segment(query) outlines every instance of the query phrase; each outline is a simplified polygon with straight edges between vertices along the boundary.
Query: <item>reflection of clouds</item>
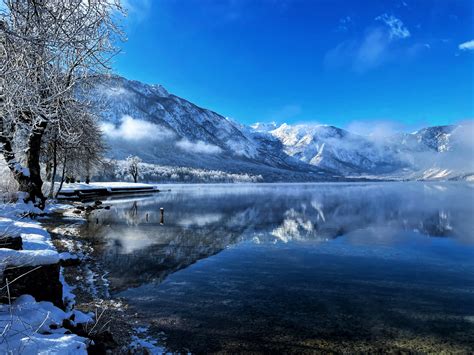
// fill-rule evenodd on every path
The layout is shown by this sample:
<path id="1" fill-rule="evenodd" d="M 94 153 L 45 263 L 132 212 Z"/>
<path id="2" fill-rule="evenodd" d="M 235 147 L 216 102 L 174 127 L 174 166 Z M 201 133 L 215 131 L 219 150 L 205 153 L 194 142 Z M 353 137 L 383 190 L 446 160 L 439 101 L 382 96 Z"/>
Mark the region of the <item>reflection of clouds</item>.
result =
<path id="1" fill-rule="evenodd" d="M 438 185 L 433 185 L 432 188 L 439 191 L 443 192 L 447 190 L 447 187 L 446 186 Z"/>
<path id="2" fill-rule="evenodd" d="M 310 241 L 306 245 L 316 253 L 403 259 L 425 258 L 429 253 L 431 245 L 436 244 L 443 254 L 459 250 L 449 239 L 442 240 L 438 237 L 452 237 L 466 244 L 474 244 L 474 233 L 472 217 L 474 211 L 472 187 L 464 184 L 387 183 L 356 184 L 312 184 L 204 185 L 170 186 L 171 192 L 158 193 L 147 197 L 111 199 L 112 209 L 97 211 L 100 224 L 95 224 L 95 212 L 91 223 L 87 226 L 89 235 L 107 242 L 103 263 L 116 279 L 119 288 L 164 279 L 171 273 L 232 247 L 246 247 L 238 243 L 247 241 L 252 245 L 264 248 L 272 244 Z M 159 226 L 159 207 L 165 207 L 165 225 Z M 431 253 L 432 261 L 440 256 Z M 341 236 L 338 243 L 330 241 Z"/>
<path id="3" fill-rule="evenodd" d="M 116 248 L 117 251 L 121 254 L 129 254 L 139 250 L 145 249 L 153 245 L 157 244 L 157 238 L 153 238 L 153 236 L 148 234 L 142 233 L 136 233 L 135 229 L 130 229 L 123 229 L 118 233 L 114 233 L 115 235 L 114 239 L 111 241 Z"/>
<path id="4" fill-rule="evenodd" d="M 453 229 L 451 225 L 450 220 L 449 212 L 442 210 L 440 210 L 439 213 L 439 221 L 442 228 L 443 229 L 447 231 L 451 231 Z"/>
<path id="5" fill-rule="evenodd" d="M 217 238 L 223 233 L 231 231 L 241 240 L 250 240 L 257 235 L 260 242 L 303 240 L 322 240 L 335 238 L 359 230 L 368 230 L 372 233 L 381 233 L 380 238 L 387 240 L 387 230 L 377 229 L 384 226 L 401 231 L 419 230 L 425 236 L 454 237 L 466 243 L 474 243 L 474 237 L 471 219 L 474 209 L 472 201 L 473 188 L 465 184 L 415 183 L 378 183 L 366 184 L 343 183 L 339 184 L 311 184 L 205 185 L 170 185 L 171 192 L 160 193 L 144 198 L 112 201 L 114 208 L 104 220 L 124 222 L 137 227 L 137 233 L 150 235 L 151 240 L 157 239 L 153 235 L 157 229 L 151 225 L 158 222 L 159 207 L 165 207 L 167 225 L 159 232 L 161 236 L 165 233 L 169 244 L 187 228 L 192 233 L 202 232 Z M 377 240 L 376 236 L 368 235 L 365 240 Z M 134 202 L 138 204 L 138 208 L 133 208 Z M 149 221 L 145 220 L 148 213 Z M 165 229 L 172 226 L 172 230 Z"/>
<path id="6" fill-rule="evenodd" d="M 255 207 L 251 207 L 244 210 L 234 214 L 228 221 L 227 226 L 232 227 L 247 226 L 251 226 L 256 224 L 263 221 L 259 220 L 261 215 L 259 209 Z"/>
<path id="7" fill-rule="evenodd" d="M 311 206 L 316 210 L 318 214 L 317 217 L 318 220 L 322 220 L 324 222 L 326 221 L 323 210 L 323 204 L 321 203 L 317 200 L 313 199 L 311 202 Z"/>
<path id="8" fill-rule="evenodd" d="M 223 214 L 217 213 L 202 213 L 204 214 L 200 214 L 186 215 L 184 218 L 177 222 L 178 225 L 189 227 L 190 226 L 197 226 L 201 227 L 210 224 L 219 222 L 223 217 Z"/>

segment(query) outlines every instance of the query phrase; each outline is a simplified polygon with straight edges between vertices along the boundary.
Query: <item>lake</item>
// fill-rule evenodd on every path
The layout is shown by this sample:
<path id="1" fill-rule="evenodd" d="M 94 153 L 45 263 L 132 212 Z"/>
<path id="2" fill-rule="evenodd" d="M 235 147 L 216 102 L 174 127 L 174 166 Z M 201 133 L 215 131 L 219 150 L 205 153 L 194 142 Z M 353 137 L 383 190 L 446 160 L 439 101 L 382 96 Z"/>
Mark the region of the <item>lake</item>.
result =
<path id="1" fill-rule="evenodd" d="M 456 351 L 465 352 L 474 350 L 474 185 L 461 183 L 411 183 L 264 184 L 258 185 L 162 185 L 163 192 L 154 195 L 110 199 L 111 209 L 93 215 L 85 231 L 104 242 L 99 258 L 107 271 L 112 295 L 123 299 L 150 324 L 150 332 L 158 336 L 169 351 L 214 352 L 253 351 L 257 352 L 382 351 L 408 350 L 426 352 Z M 164 208 L 164 224 L 160 223 L 160 208 Z"/>

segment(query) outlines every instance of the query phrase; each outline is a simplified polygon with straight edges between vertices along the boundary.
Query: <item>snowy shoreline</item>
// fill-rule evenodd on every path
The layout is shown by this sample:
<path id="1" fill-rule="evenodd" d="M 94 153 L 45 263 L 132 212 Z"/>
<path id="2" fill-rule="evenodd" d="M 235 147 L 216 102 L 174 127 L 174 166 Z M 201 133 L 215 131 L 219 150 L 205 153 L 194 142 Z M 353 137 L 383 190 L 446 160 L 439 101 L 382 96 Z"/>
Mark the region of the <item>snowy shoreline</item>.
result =
<path id="1" fill-rule="evenodd" d="M 31 205 L 21 203 L 0 205 L 0 228 L 3 232 L 0 237 L 16 235 L 22 238 L 22 249 L 18 250 L 0 247 L 0 271 L 2 275 L 2 297 L 8 293 L 4 276 L 4 271 L 11 268 L 32 268 L 34 273 L 38 268 L 57 265 L 61 271 L 56 276 L 56 281 L 62 285 L 62 306 L 55 305 L 49 300 L 38 300 L 28 294 L 17 295 L 16 299 L 0 304 L 0 353 L 28 354 L 47 353 L 87 354 L 91 346 L 100 349 L 108 346 L 94 328 L 102 329 L 103 325 L 107 323 L 96 309 L 85 308 L 85 313 L 74 309 L 81 304 L 84 310 L 84 305 L 81 300 L 84 296 L 76 298 L 77 292 L 81 293 L 82 283 L 86 282 L 87 294 L 105 309 L 114 320 L 123 324 L 125 334 L 110 334 L 114 337 L 123 338 L 117 348 L 127 352 L 147 352 L 153 354 L 163 353 L 164 349 L 157 345 L 157 341 L 147 336 L 146 325 L 136 327 L 116 315 L 122 315 L 126 306 L 109 297 L 107 289 L 105 298 L 98 296 L 95 281 L 96 276 L 92 268 L 95 261 L 88 256 L 84 245 L 73 251 L 67 234 L 74 230 L 84 222 L 87 212 L 82 211 L 80 215 L 74 212 L 80 204 L 76 203 L 60 204 L 50 203 L 45 211 L 38 210 Z M 76 261 L 84 266 L 90 275 L 84 280 L 75 276 L 77 272 L 68 267 L 59 267 L 62 264 Z M 28 217 L 33 214 L 43 215 L 44 220 L 41 222 Z M 61 227 L 61 220 L 68 222 L 68 228 Z M 54 215 L 59 212 L 60 220 L 56 221 Z M 47 231 L 48 223 L 56 227 Z M 53 238 L 53 235 L 59 235 L 61 239 Z M 103 277 L 99 278 L 105 283 L 109 284 Z M 14 282 L 22 282 L 21 277 Z M 44 288 L 51 288 L 48 283 Z"/>
<path id="2" fill-rule="evenodd" d="M 48 300 L 36 300 L 33 296 L 25 294 L 18 297 L 12 302 L 10 296 L 10 287 L 16 283 L 21 283 L 26 273 L 13 280 L 4 280 L 5 272 L 10 268 L 24 268 L 33 274 L 43 266 L 55 265 L 59 266 L 62 255 L 58 253 L 52 242 L 50 235 L 42 225 L 28 216 L 44 212 L 51 213 L 56 209 L 66 207 L 59 205 L 50 205 L 46 211 L 41 211 L 29 204 L 17 203 L 4 205 L 0 210 L 0 226 L 3 236 L 12 236 L 21 237 L 22 247 L 19 251 L 7 248 L 0 248 L 0 272 L 2 276 L 2 294 L 7 293 L 9 303 L 0 305 L 0 353 L 12 353 L 31 354 L 47 352 L 86 354 L 87 348 L 91 343 L 90 339 L 72 333 L 70 328 L 74 328 L 82 324 L 92 323 L 93 319 L 91 315 L 74 310 L 74 295 L 70 292 L 70 288 L 62 277 L 62 267 L 60 270 L 58 282 L 62 283 L 62 292 L 63 310 Z"/>
<path id="3" fill-rule="evenodd" d="M 141 324 L 134 315 L 127 312 L 127 305 L 109 296 L 106 270 L 98 269 L 93 255 L 95 246 L 85 239 L 80 231 L 82 224 L 87 223 L 87 217 L 92 211 L 111 208 L 100 201 L 101 196 L 93 196 L 80 202 L 73 198 L 64 203 L 49 201 L 45 210 L 41 211 L 30 204 L 14 203 L 0 205 L 0 240 L 20 239 L 20 245 L 0 244 L 0 271 L 3 281 L 1 295 L 4 303 L 0 305 L 0 353 L 34 354 L 39 353 L 64 353 L 85 354 L 92 349 L 112 349 L 134 353 L 163 353 L 164 349 L 159 346 L 157 341 L 147 336 L 147 324 Z M 152 187 L 154 193 L 159 191 L 155 185 L 127 183 L 92 183 L 90 184 L 68 184 L 69 191 L 76 189 L 94 189 L 98 187 L 110 190 L 115 189 Z M 17 268 L 28 275 L 18 277 L 14 280 L 21 290 L 33 288 L 33 292 L 18 292 L 10 298 L 7 292 L 5 272 Z M 38 289 L 49 290 L 48 296 L 33 296 Z M 104 327 L 111 321 L 121 325 L 106 331 Z M 50 281 L 60 286 L 53 288 Z M 104 310 L 107 316 L 101 317 Z"/>

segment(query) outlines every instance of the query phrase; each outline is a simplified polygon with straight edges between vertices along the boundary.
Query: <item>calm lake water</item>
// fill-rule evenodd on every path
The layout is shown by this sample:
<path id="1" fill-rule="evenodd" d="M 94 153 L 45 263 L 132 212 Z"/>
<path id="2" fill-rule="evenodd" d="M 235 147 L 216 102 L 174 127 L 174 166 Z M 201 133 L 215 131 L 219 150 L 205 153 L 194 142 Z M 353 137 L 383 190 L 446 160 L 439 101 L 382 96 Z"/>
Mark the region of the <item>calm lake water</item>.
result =
<path id="1" fill-rule="evenodd" d="M 474 184 L 405 183 L 339 184 L 187 185 L 162 186 L 171 189 L 154 195 L 110 200 L 111 210 L 98 213 L 99 224 L 92 220 L 87 227 L 89 234 L 106 242 L 100 258 L 107 271 L 113 296 L 122 297 L 151 325 L 150 333 L 162 336 L 164 346 L 171 351 L 211 352 L 222 351 L 292 352 L 337 351 L 384 351 L 402 349 L 420 351 L 472 351 L 474 347 Z M 165 224 L 160 224 L 159 207 L 165 208 Z"/>

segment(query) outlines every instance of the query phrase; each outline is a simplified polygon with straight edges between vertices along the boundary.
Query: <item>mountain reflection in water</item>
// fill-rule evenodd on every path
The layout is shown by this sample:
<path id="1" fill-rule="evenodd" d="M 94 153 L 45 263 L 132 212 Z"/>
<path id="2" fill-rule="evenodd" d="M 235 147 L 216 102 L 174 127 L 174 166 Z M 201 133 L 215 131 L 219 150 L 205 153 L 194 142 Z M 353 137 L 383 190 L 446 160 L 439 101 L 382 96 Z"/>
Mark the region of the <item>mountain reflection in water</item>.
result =
<path id="1" fill-rule="evenodd" d="M 166 330 L 168 348 L 174 351 L 189 350 L 193 352 L 250 350 L 261 351 L 283 351 L 407 349 L 425 351 L 445 346 L 447 350 L 465 350 L 473 346 L 474 288 L 474 188 L 469 184 L 369 183 L 363 184 L 190 185 L 170 186 L 171 191 L 145 197 L 109 200 L 113 209 L 94 214 L 83 233 L 104 243 L 99 258 L 108 272 L 112 291 L 126 298 L 131 305 L 147 315 L 157 331 Z M 165 208 L 165 224 L 160 226 L 159 207 Z"/>

